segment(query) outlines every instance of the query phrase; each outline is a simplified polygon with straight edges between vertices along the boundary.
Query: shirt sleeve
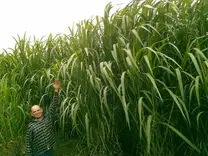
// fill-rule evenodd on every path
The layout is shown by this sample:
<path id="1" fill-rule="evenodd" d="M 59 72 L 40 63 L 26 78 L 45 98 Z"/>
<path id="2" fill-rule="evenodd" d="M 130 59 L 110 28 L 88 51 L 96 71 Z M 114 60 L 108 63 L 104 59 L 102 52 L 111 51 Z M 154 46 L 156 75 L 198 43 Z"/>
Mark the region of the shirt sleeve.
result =
<path id="1" fill-rule="evenodd" d="M 59 93 L 58 92 L 54 92 L 54 94 L 52 102 L 48 109 L 47 114 L 51 117 L 53 118 L 54 117 L 58 106 L 59 98 Z"/>
<path id="2" fill-rule="evenodd" d="M 32 156 L 32 137 L 33 139 L 32 135 L 32 131 L 29 125 L 27 130 L 26 137 L 26 156 Z"/>

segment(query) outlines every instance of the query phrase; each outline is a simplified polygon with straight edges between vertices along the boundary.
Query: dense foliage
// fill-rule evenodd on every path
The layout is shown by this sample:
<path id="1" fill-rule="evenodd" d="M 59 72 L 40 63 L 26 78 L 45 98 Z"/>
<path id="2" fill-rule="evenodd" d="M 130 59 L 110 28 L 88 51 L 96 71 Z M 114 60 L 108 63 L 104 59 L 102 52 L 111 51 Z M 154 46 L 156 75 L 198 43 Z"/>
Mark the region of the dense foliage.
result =
<path id="1" fill-rule="evenodd" d="M 39 103 L 46 109 L 51 100 L 52 92 L 51 85 L 54 79 L 60 79 L 62 83 L 60 111 L 58 121 L 57 128 L 61 134 L 68 135 L 70 140 L 71 134 L 80 137 L 83 141 L 84 151 L 88 154 L 99 156 L 122 155 L 164 156 L 183 155 L 191 156 L 202 155 L 208 152 L 207 118 L 208 106 L 208 48 L 208 0 L 134 0 L 125 7 L 111 15 L 110 11 L 113 7 L 110 3 L 106 5 L 103 17 L 98 17 L 82 21 L 76 25 L 76 29 L 69 28 L 69 35 L 51 35 L 46 39 L 35 39 L 31 41 L 25 37 L 16 39 L 16 44 L 11 53 L 4 51 L 0 57 L 0 98 L 1 102 L 0 117 L 0 145 L 3 150 L 12 152 L 21 153 L 20 148 L 29 118 L 28 110 L 31 104 Z"/>

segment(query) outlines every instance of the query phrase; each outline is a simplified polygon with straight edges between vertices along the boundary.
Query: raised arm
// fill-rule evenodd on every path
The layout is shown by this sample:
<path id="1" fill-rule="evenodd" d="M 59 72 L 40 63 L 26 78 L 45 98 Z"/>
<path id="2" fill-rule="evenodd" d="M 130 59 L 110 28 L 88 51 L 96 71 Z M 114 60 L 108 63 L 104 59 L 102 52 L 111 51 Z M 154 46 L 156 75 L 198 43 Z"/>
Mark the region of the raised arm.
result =
<path id="1" fill-rule="evenodd" d="M 60 88 L 60 81 L 59 80 L 55 80 L 53 84 L 53 87 L 55 92 L 59 92 Z"/>
<path id="2" fill-rule="evenodd" d="M 53 84 L 54 92 L 53 100 L 50 106 L 49 107 L 47 114 L 48 113 L 52 118 L 56 112 L 56 110 L 58 106 L 59 99 L 59 95 L 57 94 L 59 94 L 60 86 L 60 81 L 59 80 L 55 80 Z"/>

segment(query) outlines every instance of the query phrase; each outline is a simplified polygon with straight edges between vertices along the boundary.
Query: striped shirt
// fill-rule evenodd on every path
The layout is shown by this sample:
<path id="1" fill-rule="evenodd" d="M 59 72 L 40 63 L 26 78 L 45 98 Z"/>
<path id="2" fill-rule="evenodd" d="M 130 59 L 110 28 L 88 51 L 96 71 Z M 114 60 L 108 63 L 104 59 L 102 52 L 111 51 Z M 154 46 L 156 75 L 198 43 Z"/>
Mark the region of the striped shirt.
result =
<path id="1" fill-rule="evenodd" d="M 33 154 L 39 154 L 44 152 L 50 149 L 54 146 L 55 142 L 55 135 L 53 127 L 53 125 L 55 118 L 54 119 L 55 114 L 58 104 L 58 92 L 55 92 L 54 95 L 52 103 L 49 107 L 48 111 L 47 111 L 42 120 L 39 120 L 35 119 L 29 123 L 26 135 L 26 150 L 27 156 L 33 156 Z"/>

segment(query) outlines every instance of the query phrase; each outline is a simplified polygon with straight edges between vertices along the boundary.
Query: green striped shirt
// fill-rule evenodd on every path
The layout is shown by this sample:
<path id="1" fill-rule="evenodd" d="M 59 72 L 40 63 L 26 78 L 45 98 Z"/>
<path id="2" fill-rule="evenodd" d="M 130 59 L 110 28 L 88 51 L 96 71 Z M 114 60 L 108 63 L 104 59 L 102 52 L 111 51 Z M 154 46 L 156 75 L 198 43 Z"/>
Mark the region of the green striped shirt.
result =
<path id="1" fill-rule="evenodd" d="M 55 118 L 54 118 L 58 104 L 58 92 L 55 92 L 54 95 L 52 103 L 49 107 L 48 111 L 47 111 L 42 120 L 39 120 L 35 119 L 29 123 L 26 135 L 26 150 L 27 156 L 33 156 L 33 154 L 39 154 L 44 152 L 48 150 L 54 146 L 55 142 L 55 135 L 53 127 L 53 125 Z"/>

